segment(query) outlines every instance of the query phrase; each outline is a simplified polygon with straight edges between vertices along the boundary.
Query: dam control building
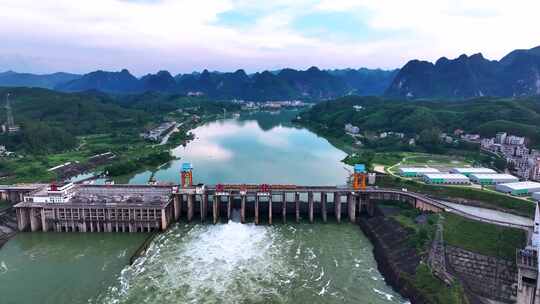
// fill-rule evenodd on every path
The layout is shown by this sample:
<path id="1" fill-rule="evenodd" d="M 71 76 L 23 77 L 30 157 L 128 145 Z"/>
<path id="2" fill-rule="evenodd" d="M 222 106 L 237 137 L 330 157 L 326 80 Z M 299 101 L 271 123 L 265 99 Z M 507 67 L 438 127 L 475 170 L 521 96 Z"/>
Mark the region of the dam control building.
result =
<path id="1" fill-rule="evenodd" d="M 25 195 L 23 201 L 15 205 L 19 230 L 69 232 L 144 232 L 165 230 L 172 221 L 173 216 L 172 203 L 172 186 L 142 185 L 89 185 L 68 183 L 60 185 L 45 185 Z"/>

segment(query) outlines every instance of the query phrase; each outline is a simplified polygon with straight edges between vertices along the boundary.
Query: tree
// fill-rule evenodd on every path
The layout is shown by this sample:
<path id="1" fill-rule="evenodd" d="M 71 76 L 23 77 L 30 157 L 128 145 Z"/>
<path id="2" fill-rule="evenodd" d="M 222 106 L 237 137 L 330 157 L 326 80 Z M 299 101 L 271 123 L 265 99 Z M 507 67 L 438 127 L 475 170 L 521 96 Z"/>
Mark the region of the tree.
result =
<path id="1" fill-rule="evenodd" d="M 439 129 L 437 128 L 429 128 L 431 129 L 426 129 L 421 132 L 419 136 L 418 143 L 420 145 L 429 152 L 435 153 L 439 153 L 443 151 L 444 149 L 441 144 L 441 133 Z"/>

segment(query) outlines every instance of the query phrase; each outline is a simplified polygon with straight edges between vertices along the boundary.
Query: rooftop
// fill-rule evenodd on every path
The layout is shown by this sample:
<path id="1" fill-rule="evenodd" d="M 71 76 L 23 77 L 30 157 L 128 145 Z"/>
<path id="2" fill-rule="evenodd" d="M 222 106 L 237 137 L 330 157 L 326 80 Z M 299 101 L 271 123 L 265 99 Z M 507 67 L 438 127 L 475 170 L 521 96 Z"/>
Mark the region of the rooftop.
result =
<path id="1" fill-rule="evenodd" d="M 471 174 L 471 178 L 472 177 L 479 179 L 518 179 L 518 178 L 512 175 L 508 174 Z"/>
<path id="2" fill-rule="evenodd" d="M 453 168 L 453 170 L 458 172 L 475 173 L 496 173 L 496 171 L 492 169 L 488 168 L 474 167 L 465 167 L 461 168 Z"/>
<path id="3" fill-rule="evenodd" d="M 423 167 L 401 167 L 400 170 L 404 172 L 424 172 L 429 173 L 427 172 L 433 173 L 440 172 L 439 170 L 435 168 Z"/>
<path id="4" fill-rule="evenodd" d="M 444 173 L 427 173 L 429 174 L 425 174 L 424 176 L 430 179 L 463 179 L 468 180 L 468 177 L 464 175 L 460 174 Z"/>
<path id="5" fill-rule="evenodd" d="M 508 183 L 500 184 L 500 186 L 505 186 L 510 188 L 514 190 L 521 190 L 533 188 L 540 188 L 540 183 L 528 181 L 523 181 L 525 182 L 520 182 Z"/>
<path id="6" fill-rule="evenodd" d="M 126 205 L 132 206 L 137 205 L 143 206 L 148 205 L 164 205 L 168 203 L 170 199 L 172 191 L 172 186 L 146 185 L 74 185 L 73 189 L 74 193 L 70 200 L 64 203 L 20 203 L 24 204 L 34 205 L 45 204 L 80 205 L 80 204 L 89 205 L 111 206 Z M 32 196 L 40 196 L 47 195 L 49 188 L 48 185 L 29 195 Z"/>

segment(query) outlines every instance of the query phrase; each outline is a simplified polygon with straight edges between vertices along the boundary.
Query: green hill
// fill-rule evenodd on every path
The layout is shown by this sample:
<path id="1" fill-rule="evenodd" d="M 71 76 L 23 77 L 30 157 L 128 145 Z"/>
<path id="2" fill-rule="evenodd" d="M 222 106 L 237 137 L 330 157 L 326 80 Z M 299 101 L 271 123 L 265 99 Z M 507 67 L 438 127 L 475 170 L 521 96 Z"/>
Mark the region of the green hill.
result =
<path id="1" fill-rule="evenodd" d="M 77 144 L 76 136 L 89 134 L 106 133 L 116 130 L 120 130 L 124 132 L 136 132 L 143 128 L 145 122 L 150 120 L 151 116 L 143 111 L 130 109 L 117 105 L 115 100 L 103 95 L 87 93 L 68 94 L 37 88 L 0 88 L 0 96 L 4 97 L 9 91 L 12 95 L 11 100 L 15 122 L 21 127 L 21 132 L 11 135 L 0 135 L 0 143 L 7 146 L 8 150 L 23 150 L 34 153 L 56 152 L 72 148 Z M 5 121 L 5 108 L 0 107 L 0 121 Z"/>
<path id="2" fill-rule="evenodd" d="M 484 136 L 494 136 L 496 132 L 503 131 L 530 138 L 532 146 L 540 147 L 540 98 L 535 97 L 515 99 L 489 98 L 481 98 L 457 101 L 401 101 L 391 100 L 374 97 L 356 97 L 350 96 L 333 101 L 321 102 L 302 115 L 302 119 L 309 124 L 337 137 L 342 136 L 344 125 L 350 123 L 360 128 L 361 132 L 373 132 L 394 131 L 414 135 L 420 134 L 423 130 L 436 129 L 442 132 L 450 133 L 459 128 L 472 133 L 479 133 Z M 356 111 L 353 106 L 363 106 L 362 110 Z"/>

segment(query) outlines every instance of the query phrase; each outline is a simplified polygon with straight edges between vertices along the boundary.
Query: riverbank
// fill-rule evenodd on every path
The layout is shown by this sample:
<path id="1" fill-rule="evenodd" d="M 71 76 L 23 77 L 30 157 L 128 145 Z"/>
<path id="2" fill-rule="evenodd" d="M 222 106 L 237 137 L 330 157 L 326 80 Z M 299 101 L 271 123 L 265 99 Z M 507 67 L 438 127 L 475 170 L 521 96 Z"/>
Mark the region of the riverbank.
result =
<path id="1" fill-rule="evenodd" d="M 387 216 L 378 211 L 375 217 L 361 219 L 359 223 L 361 229 L 374 246 L 374 255 L 379 270 L 388 284 L 403 296 L 408 298 L 412 304 L 428 304 L 432 303 L 449 304 L 476 303 L 469 300 L 474 294 L 467 294 L 464 288 L 458 283 L 448 286 L 433 275 L 431 270 L 426 262 L 426 253 L 419 252 L 415 241 L 417 237 L 412 230 L 406 228 L 391 216 Z"/>
<path id="2" fill-rule="evenodd" d="M 428 259 L 439 217 L 433 214 L 423 214 L 405 205 L 392 202 L 382 202 L 377 205 L 375 216 L 361 218 L 358 225 L 374 246 L 374 254 L 379 270 L 391 286 L 414 303 L 479 303 L 479 298 L 511 303 L 515 296 L 515 279 L 516 269 L 514 257 L 516 248 L 523 248 L 526 238 L 525 232 L 469 220 L 450 214 L 443 214 L 441 237 L 443 241 L 442 260 L 446 260 L 445 272 L 455 279 L 449 286 L 433 275 Z"/>
<path id="3" fill-rule="evenodd" d="M 3 245 L 16 235 L 17 229 L 16 214 L 14 208 L 7 208 L 0 211 L 0 250 L 3 246 Z"/>

